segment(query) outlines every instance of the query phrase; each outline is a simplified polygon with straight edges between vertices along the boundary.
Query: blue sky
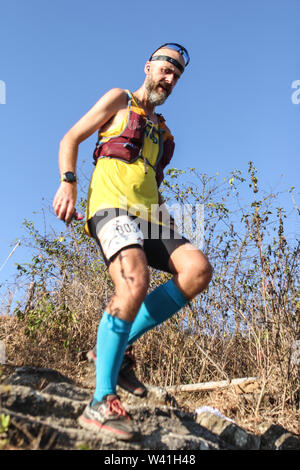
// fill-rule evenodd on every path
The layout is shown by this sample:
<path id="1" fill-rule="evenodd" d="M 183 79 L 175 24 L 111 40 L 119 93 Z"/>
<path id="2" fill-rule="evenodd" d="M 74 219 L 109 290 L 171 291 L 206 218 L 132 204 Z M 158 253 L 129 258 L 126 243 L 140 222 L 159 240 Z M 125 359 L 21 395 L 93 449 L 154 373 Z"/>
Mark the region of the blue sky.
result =
<path id="1" fill-rule="evenodd" d="M 176 150 L 171 166 L 182 168 L 195 167 L 211 176 L 218 173 L 225 176 L 232 170 L 239 169 L 246 173 L 249 159 L 254 161 L 261 184 L 266 191 L 297 186 L 296 199 L 299 205 L 299 152 L 300 90 L 292 89 L 293 82 L 300 79 L 299 39 L 300 0 L 188 0 L 184 1 L 172 0 L 144 2 L 136 0 L 106 2 L 98 0 L 2 0 L 0 11 L 0 138 L 2 219 L 0 237 L 0 266 L 4 263 L 13 246 L 13 241 L 23 237 L 22 220 L 32 218 L 43 231 L 44 224 L 59 231 L 65 228 L 47 209 L 43 215 L 40 209 L 51 207 L 59 178 L 57 160 L 59 141 L 67 130 L 110 88 L 118 87 L 136 90 L 144 80 L 143 67 L 152 51 L 165 41 L 181 42 L 190 52 L 191 62 L 168 101 L 157 110 L 164 114 L 176 140 Z M 92 155 L 96 138 L 95 134 L 81 145 L 78 158 L 79 176 L 84 186 L 93 170 Z M 30 260 L 30 250 L 21 245 L 0 271 L 0 285 L 11 279 L 15 271 L 14 263 Z"/>

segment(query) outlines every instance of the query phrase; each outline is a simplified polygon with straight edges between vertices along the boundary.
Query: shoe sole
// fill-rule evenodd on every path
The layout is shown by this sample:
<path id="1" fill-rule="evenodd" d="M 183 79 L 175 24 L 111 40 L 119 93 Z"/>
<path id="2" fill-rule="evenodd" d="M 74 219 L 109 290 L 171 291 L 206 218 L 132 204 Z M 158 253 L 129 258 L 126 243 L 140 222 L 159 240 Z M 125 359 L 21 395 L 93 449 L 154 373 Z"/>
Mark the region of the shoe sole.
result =
<path id="1" fill-rule="evenodd" d="M 135 432 L 131 432 L 131 433 L 119 430 L 113 429 L 110 427 L 100 423 L 96 420 L 88 418 L 82 415 L 77 420 L 81 427 L 91 431 L 98 432 L 100 431 L 103 435 L 115 438 L 116 440 L 129 441 L 134 439 L 137 440 L 139 435 Z"/>
<path id="2" fill-rule="evenodd" d="M 147 389 L 145 388 L 140 387 L 133 390 L 134 389 L 131 389 L 129 384 L 123 379 L 118 378 L 118 380 L 117 384 L 122 388 L 133 395 L 141 398 L 147 395 Z"/>

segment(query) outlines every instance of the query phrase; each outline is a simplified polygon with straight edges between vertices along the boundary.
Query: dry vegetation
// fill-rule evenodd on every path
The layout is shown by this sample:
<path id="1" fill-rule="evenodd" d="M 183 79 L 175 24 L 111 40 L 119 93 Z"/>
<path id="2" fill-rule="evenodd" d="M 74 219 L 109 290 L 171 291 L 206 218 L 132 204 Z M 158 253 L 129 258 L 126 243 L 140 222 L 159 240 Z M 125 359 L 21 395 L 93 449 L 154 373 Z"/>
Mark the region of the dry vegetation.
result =
<path id="1" fill-rule="evenodd" d="M 213 406 L 249 431 L 260 433 L 266 425 L 280 424 L 292 432 L 299 433 L 299 353 L 294 350 L 300 337 L 299 306 L 299 238 L 290 239 L 285 232 L 286 213 L 278 205 L 278 194 L 260 195 L 255 168 L 249 162 L 249 174 L 246 181 L 238 171 L 222 182 L 191 170 L 182 177 L 183 172 L 175 169 L 169 170 L 163 193 L 169 201 L 192 205 L 205 204 L 205 244 L 203 248 L 214 267 L 214 276 L 208 290 L 166 323 L 148 333 L 137 342 L 135 349 L 139 377 L 147 383 L 163 386 L 221 380 L 242 377 L 259 377 L 259 387 L 241 393 L 238 388 L 198 393 L 181 393 L 176 399 L 190 410 L 203 405 Z M 66 235 L 42 236 L 28 220 L 25 225 L 36 253 L 29 265 L 18 266 L 20 278 L 26 278 L 28 283 L 27 296 L 15 311 L 15 316 L 0 317 L 0 339 L 5 340 L 8 363 L 54 368 L 78 380 L 84 365 L 84 353 L 94 345 L 100 316 L 113 292 L 113 287 L 93 241 L 84 236 L 82 225 L 75 221 Z M 253 201 L 247 207 L 241 203 L 238 188 L 243 184 L 249 185 Z M 151 289 L 166 280 L 169 275 L 152 271 Z M 299 210 L 296 206 L 288 217 L 299 216 Z"/>

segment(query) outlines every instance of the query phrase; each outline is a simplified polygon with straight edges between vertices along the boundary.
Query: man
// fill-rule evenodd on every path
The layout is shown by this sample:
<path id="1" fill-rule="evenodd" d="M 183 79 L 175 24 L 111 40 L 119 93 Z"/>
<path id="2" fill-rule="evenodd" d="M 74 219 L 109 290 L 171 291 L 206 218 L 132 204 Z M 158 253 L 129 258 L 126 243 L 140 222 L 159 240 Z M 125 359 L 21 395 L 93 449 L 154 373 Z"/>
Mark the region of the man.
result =
<path id="1" fill-rule="evenodd" d="M 54 209 L 58 217 L 68 223 L 73 219 L 76 200 L 76 163 L 79 144 L 97 130 L 99 138 L 94 154 L 96 167 L 92 176 L 89 190 L 86 219 L 86 232 L 95 238 L 102 252 L 115 288 L 115 292 L 101 318 L 97 335 L 96 387 L 93 399 L 79 419 L 79 423 L 84 427 L 101 431 L 122 440 L 136 439 L 138 433 L 116 394 L 117 383 L 136 395 L 146 394 L 146 389 L 123 364 L 130 359 L 130 346 L 143 334 L 169 318 L 209 285 L 212 269 L 205 255 L 185 238 L 161 221 L 153 208 L 162 203 L 158 188 L 163 178 L 163 169 L 170 161 L 174 148 L 173 138 L 162 116 L 155 112 L 156 106 L 161 105 L 171 93 L 189 61 L 187 50 L 176 43 L 166 43 L 156 50 L 145 64 L 145 81 L 135 93 L 120 89 L 111 89 L 94 106 L 61 140 L 59 154 L 59 163 L 61 183 L 53 202 Z M 149 276 L 149 266 L 174 274 L 172 279 L 147 295 Z"/>

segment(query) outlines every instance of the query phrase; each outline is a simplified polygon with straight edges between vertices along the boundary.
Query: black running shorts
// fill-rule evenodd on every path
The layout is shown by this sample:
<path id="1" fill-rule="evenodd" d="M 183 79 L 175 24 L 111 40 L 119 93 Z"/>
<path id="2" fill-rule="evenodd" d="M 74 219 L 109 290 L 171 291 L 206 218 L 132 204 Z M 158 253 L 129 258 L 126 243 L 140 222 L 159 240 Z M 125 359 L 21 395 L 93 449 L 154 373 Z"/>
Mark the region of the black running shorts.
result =
<path id="1" fill-rule="evenodd" d="M 132 247 L 138 247 L 144 250 L 147 260 L 149 266 L 159 270 L 171 273 L 169 265 L 170 256 L 176 248 L 190 242 L 179 233 L 167 227 L 149 222 L 132 215 L 121 209 L 104 209 L 97 212 L 88 222 L 89 229 L 92 236 L 96 241 L 101 251 L 104 260 L 107 266 L 109 265 L 122 250 Z"/>

